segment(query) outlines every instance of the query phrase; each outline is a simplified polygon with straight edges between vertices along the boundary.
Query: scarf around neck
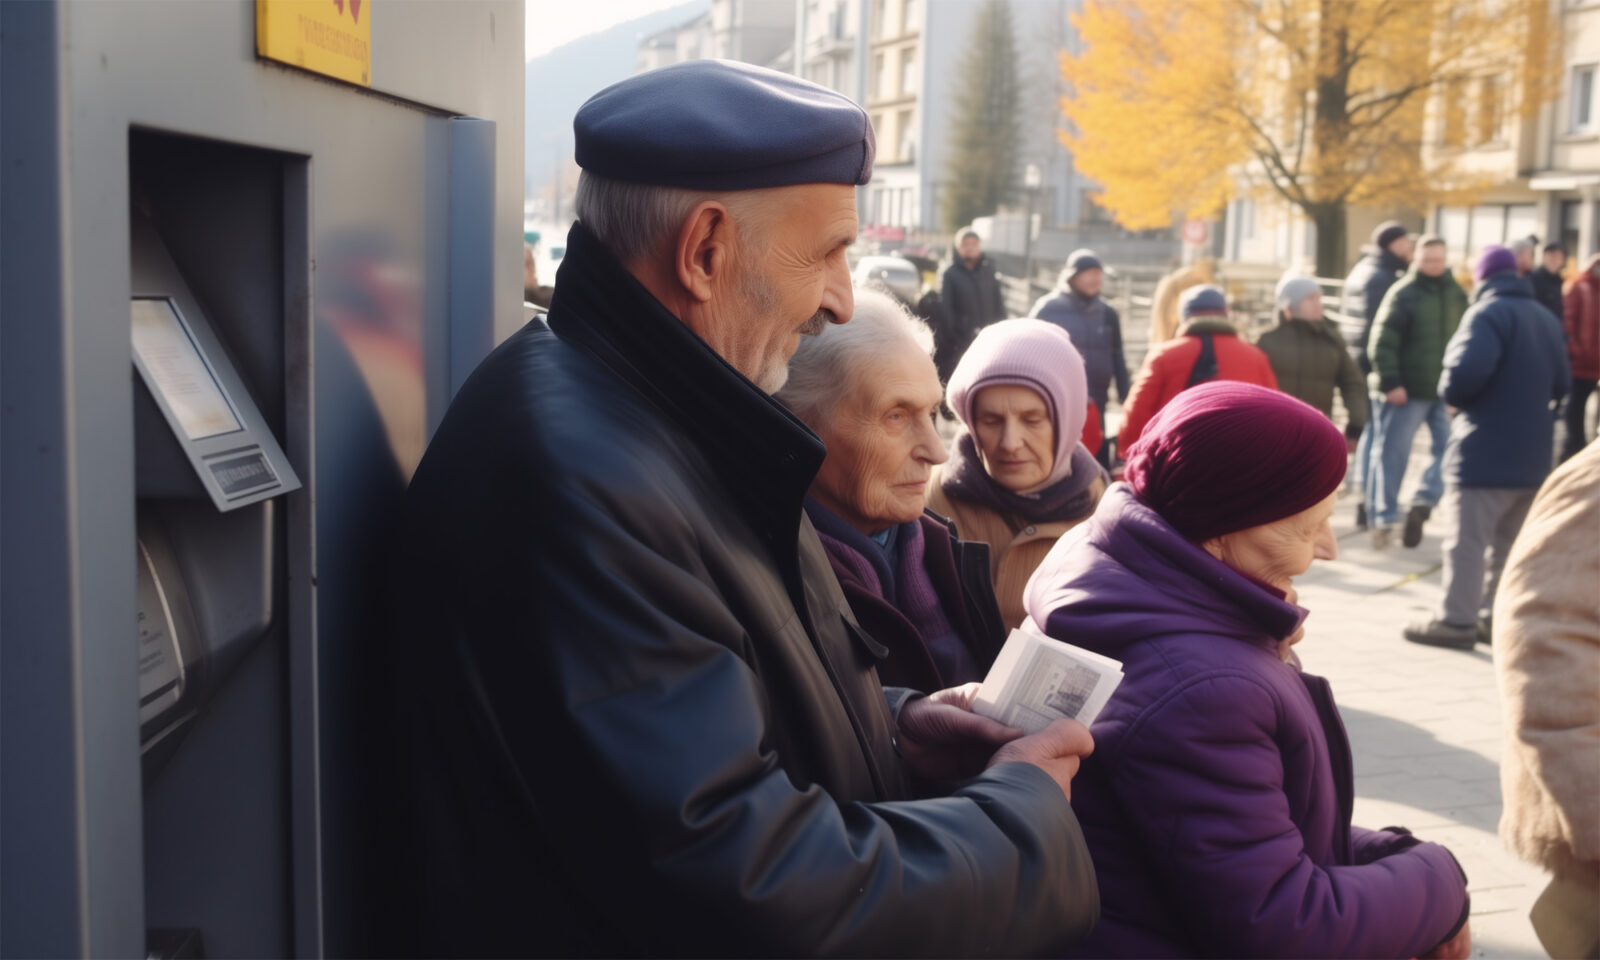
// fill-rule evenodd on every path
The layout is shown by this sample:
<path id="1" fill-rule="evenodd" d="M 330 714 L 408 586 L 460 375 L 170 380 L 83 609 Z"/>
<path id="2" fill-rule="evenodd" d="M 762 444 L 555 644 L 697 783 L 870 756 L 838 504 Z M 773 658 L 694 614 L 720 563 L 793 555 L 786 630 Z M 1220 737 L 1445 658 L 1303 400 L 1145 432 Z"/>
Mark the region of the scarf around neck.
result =
<path id="1" fill-rule="evenodd" d="M 1091 489 L 1097 480 L 1107 476 L 1104 469 L 1080 442 L 1072 450 L 1072 471 L 1070 475 L 1041 490 L 1026 494 L 1014 492 L 995 481 L 985 470 L 970 431 L 962 431 L 957 438 L 942 474 L 941 485 L 947 495 L 992 509 L 1003 516 L 1018 517 L 1033 524 L 1070 521 L 1085 516 L 1094 509 L 1095 499 Z"/>

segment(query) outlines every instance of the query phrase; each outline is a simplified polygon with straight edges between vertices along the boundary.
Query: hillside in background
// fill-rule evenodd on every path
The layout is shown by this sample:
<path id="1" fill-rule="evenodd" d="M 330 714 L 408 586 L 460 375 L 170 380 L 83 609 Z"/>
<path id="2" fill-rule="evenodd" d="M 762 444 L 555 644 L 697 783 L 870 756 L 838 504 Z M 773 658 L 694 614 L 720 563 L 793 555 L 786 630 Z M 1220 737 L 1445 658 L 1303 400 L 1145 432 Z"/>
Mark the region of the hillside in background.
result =
<path id="1" fill-rule="evenodd" d="M 709 9 L 709 0 L 692 0 L 573 41 L 527 62 L 525 73 L 525 193 L 529 184 L 542 185 L 550 176 L 554 161 L 565 163 L 572 155 L 572 118 L 584 101 L 604 87 L 632 75 L 635 67 L 639 42 L 643 37 L 688 21 Z"/>

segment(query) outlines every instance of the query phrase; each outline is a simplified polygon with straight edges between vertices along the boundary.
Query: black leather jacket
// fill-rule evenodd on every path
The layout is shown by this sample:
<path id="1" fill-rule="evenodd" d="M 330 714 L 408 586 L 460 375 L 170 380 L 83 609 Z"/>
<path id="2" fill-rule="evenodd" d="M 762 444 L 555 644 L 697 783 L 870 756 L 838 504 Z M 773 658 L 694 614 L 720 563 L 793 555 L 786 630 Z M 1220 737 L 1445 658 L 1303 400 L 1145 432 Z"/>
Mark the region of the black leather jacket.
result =
<path id="1" fill-rule="evenodd" d="M 1052 781 L 1032 765 L 1001 764 L 937 800 L 913 800 L 894 743 L 892 710 L 873 668 L 876 646 L 857 628 L 801 502 L 825 451 L 815 434 L 724 362 L 646 292 L 581 224 L 573 228 L 546 330 L 535 321 L 495 350 L 455 397 L 408 491 L 404 589 L 414 606 L 394 651 L 406 786 L 397 872 L 413 890 L 403 912 L 412 951 L 429 954 L 872 955 L 1025 955 L 1059 951 L 1086 934 L 1099 910 L 1095 879 L 1075 817 Z"/>

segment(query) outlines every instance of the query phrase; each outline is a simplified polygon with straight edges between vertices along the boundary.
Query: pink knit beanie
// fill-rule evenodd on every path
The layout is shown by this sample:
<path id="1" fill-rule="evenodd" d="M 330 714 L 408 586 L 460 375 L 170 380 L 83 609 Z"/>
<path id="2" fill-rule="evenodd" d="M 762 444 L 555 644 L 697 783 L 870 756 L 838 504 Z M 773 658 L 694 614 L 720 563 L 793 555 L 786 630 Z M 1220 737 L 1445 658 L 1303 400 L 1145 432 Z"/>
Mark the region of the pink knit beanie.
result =
<path id="1" fill-rule="evenodd" d="M 983 327 L 954 370 L 947 387 L 948 405 L 969 432 L 973 432 L 975 402 L 979 392 L 988 386 L 1017 385 L 1033 388 L 1044 399 L 1055 429 L 1055 460 L 1048 477 L 1040 486 L 1048 486 L 1071 475 L 1072 453 L 1082 435 L 1087 413 L 1088 396 L 1084 361 L 1066 332 L 1054 324 L 1036 319 L 1009 319 Z"/>

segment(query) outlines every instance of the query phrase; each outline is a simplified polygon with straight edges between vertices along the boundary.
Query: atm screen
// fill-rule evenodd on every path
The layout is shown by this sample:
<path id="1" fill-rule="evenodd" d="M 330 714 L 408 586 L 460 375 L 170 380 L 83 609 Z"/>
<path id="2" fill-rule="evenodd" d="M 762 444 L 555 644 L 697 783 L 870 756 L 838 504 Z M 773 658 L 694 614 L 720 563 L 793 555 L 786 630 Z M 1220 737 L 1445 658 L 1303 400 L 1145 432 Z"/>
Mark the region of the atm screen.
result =
<path id="1" fill-rule="evenodd" d="M 148 374 L 151 385 L 158 391 L 191 441 L 238 431 L 243 428 L 170 300 L 134 298 L 131 302 L 133 347 Z"/>

